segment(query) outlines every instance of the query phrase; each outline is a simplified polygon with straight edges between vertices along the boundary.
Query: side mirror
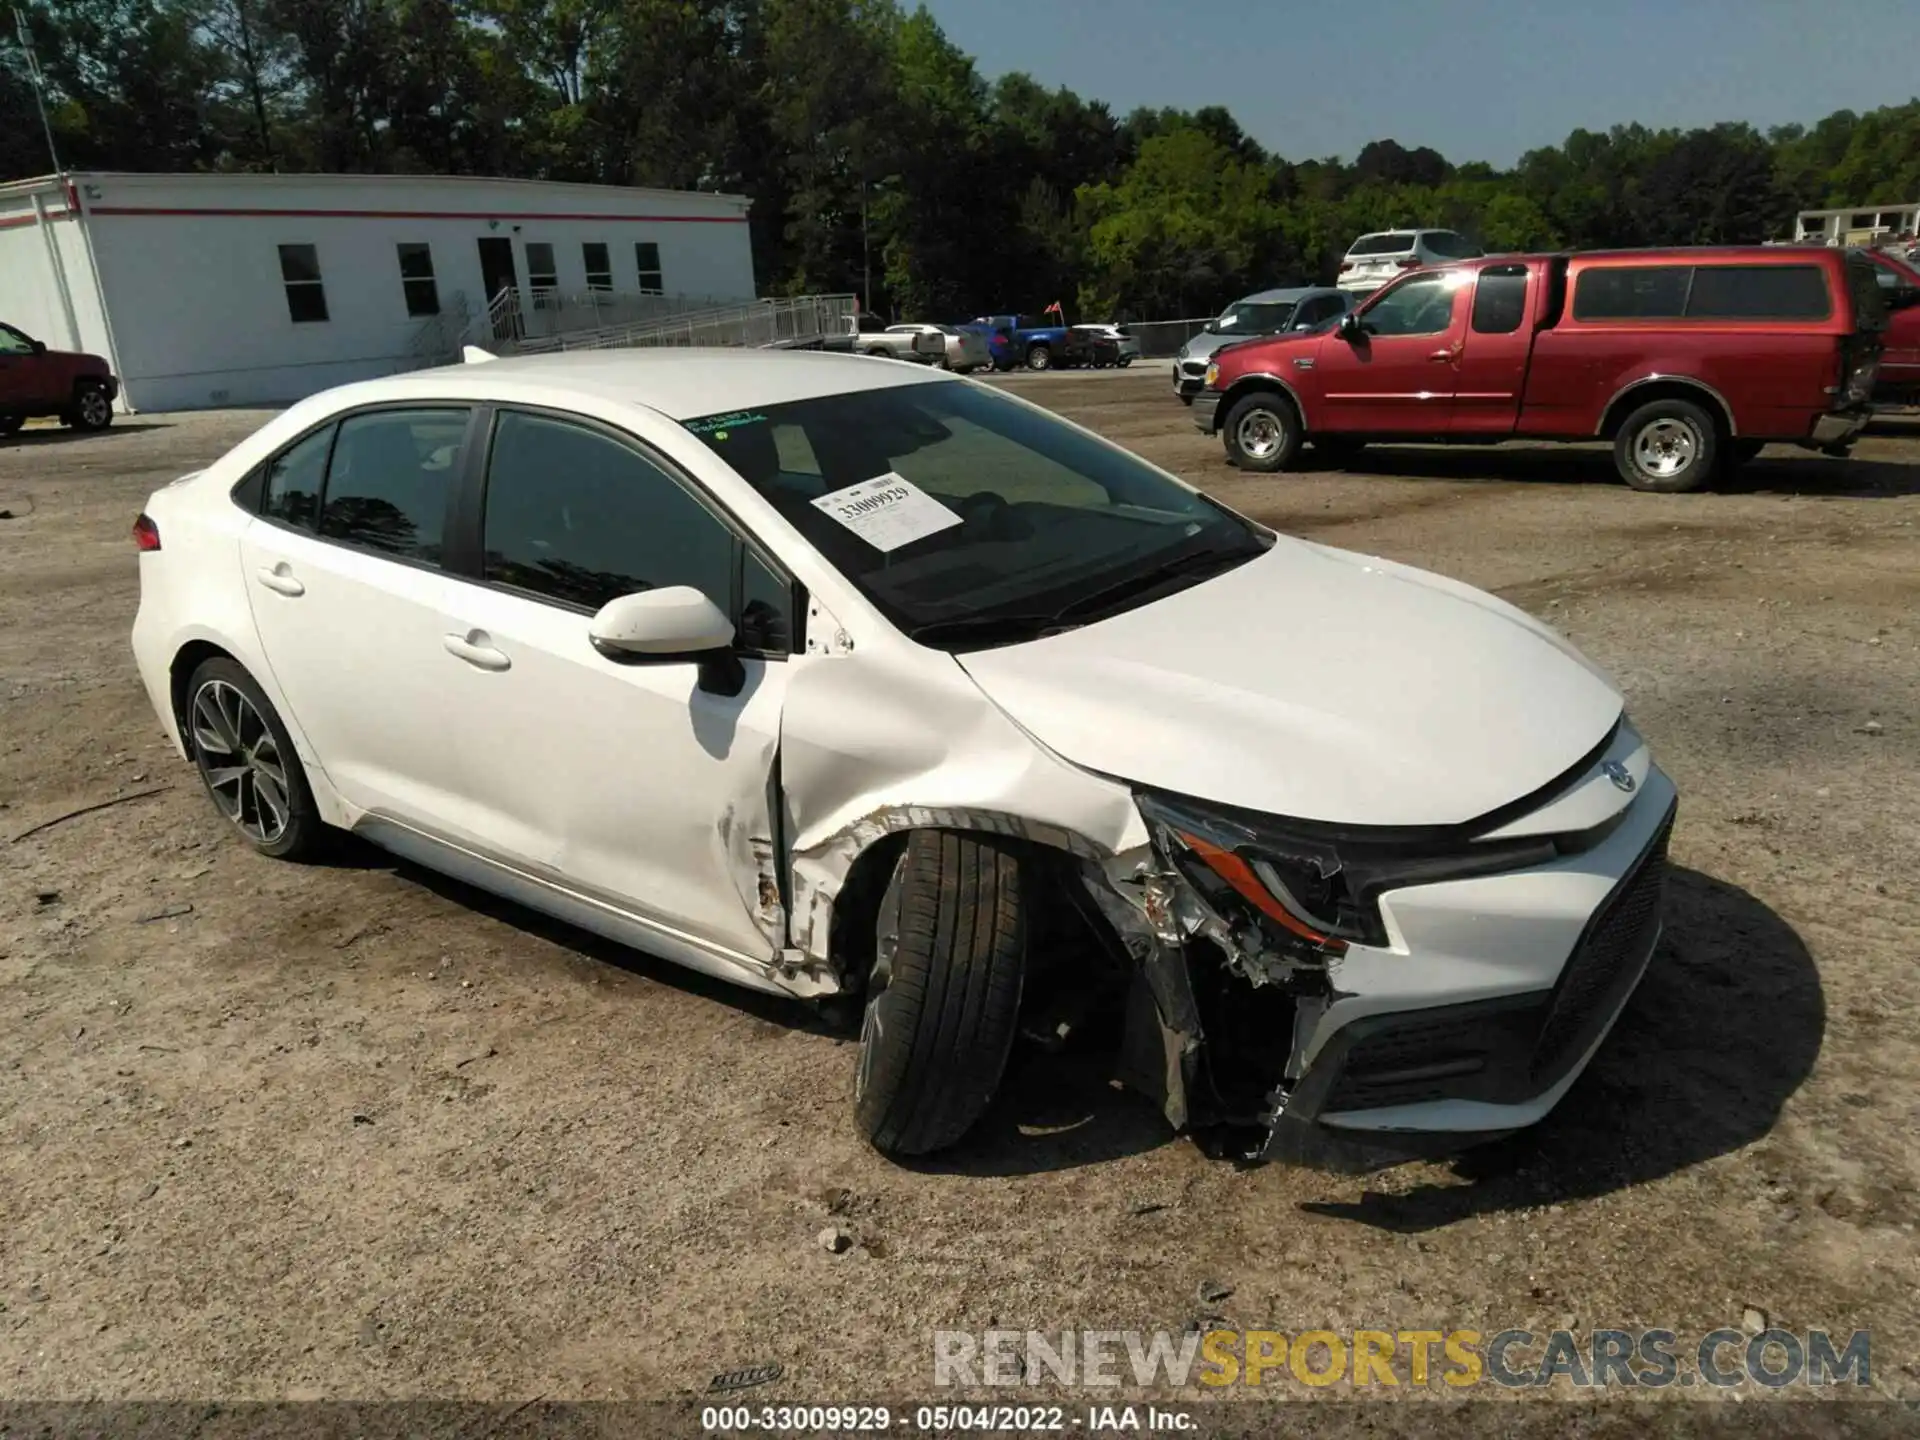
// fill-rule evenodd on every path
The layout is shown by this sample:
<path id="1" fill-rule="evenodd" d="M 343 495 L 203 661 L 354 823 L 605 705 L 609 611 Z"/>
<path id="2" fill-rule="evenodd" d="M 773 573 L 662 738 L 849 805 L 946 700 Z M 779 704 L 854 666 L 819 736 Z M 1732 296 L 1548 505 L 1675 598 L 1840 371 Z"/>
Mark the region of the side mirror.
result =
<path id="1" fill-rule="evenodd" d="M 610 658 L 629 660 L 686 659 L 727 648 L 734 642 L 734 627 L 721 610 L 702 592 L 690 586 L 671 586 L 619 596 L 602 607 L 590 621 L 589 638 L 596 649 Z"/>
<path id="2" fill-rule="evenodd" d="M 47 353 L 48 348 L 45 342 L 36 339 L 30 341 L 31 352 L 35 355 L 43 355 Z"/>
<path id="3" fill-rule="evenodd" d="M 1348 311 L 1342 316 L 1338 328 L 1338 333 L 1350 340 L 1362 338 L 1365 333 L 1358 311 Z"/>

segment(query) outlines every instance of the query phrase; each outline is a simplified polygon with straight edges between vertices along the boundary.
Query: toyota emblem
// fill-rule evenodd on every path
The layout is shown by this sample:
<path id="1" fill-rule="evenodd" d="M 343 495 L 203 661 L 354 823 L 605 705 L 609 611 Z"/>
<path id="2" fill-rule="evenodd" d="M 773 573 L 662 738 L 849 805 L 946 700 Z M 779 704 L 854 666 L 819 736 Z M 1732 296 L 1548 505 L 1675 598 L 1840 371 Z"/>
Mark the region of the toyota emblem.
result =
<path id="1" fill-rule="evenodd" d="M 1624 792 L 1632 792 L 1636 787 L 1636 782 L 1632 774 L 1624 764 L 1616 760 L 1607 760 L 1601 767 L 1602 771 L 1615 787 Z"/>

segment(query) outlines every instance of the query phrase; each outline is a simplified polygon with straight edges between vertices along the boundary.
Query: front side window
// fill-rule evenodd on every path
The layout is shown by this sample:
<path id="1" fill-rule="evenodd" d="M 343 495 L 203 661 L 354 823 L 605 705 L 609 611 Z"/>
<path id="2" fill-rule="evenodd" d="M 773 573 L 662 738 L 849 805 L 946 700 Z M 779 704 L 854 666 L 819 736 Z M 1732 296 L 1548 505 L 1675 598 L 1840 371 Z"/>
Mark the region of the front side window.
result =
<path id="1" fill-rule="evenodd" d="M 407 312 L 410 317 L 429 317 L 439 314 L 440 308 L 430 246 L 424 243 L 399 243 L 397 249 L 399 266 Z"/>
<path id="2" fill-rule="evenodd" d="M 606 434 L 568 421 L 510 411 L 498 417 L 488 469 L 484 515 L 484 579 L 592 612 L 618 596 L 656 588 L 688 584 L 731 614 L 735 537 L 710 509 L 644 454 Z"/>
<path id="3" fill-rule="evenodd" d="M 1472 331 L 1483 334 L 1508 334 L 1519 330 L 1525 315 L 1528 279 L 1526 266 L 1490 266 L 1481 270 L 1476 287 L 1471 320 Z"/>
<path id="4" fill-rule="evenodd" d="M 0 325 L 0 354 L 20 356 L 32 355 L 33 351 L 33 343 L 29 337 L 9 326 Z"/>
<path id="5" fill-rule="evenodd" d="M 989 389 L 953 384 L 910 384 L 774 405 L 686 421 L 686 427 L 762 495 L 895 625 L 928 645 L 1005 644 L 1118 611 L 1242 563 L 1265 550 L 1269 536 L 1125 452 Z"/>
<path id="6" fill-rule="evenodd" d="M 1362 326 L 1367 335 L 1384 338 L 1442 334 L 1451 327 L 1456 297 L 1461 287 L 1461 277 L 1456 274 L 1433 274 L 1417 276 L 1384 292 L 1360 314 Z"/>
<path id="7" fill-rule="evenodd" d="M 315 523 L 335 427 L 328 425 L 302 439 L 267 465 L 261 514 L 265 518 L 300 529 L 312 529 Z"/>
<path id="8" fill-rule="evenodd" d="M 295 323 L 326 322 L 329 317 L 316 246 L 309 244 L 283 244 L 278 246 L 278 256 L 291 320 Z"/>
<path id="9" fill-rule="evenodd" d="M 641 293 L 664 294 L 665 288 L 659 246 L 657 242 L 640 241 L 635 244 L 636 263 L 639 289 Z"/>
<path id="10" fill-rule="evenodd" d="M 445 512 L 468 419 L 466 409 L 424 409 L 369 412 L 342 420 L 329 462 L 318 528 L 323 537 L 427 563 L 439 563 Z"/>
<path id="11" fill-rule="evenodd" d="M 538 309 L 549 308 L 553 305 L 558 285 L 557 271 L 553 245 L 546 242 L 527 242 L 526 247 L 529 286 L 532 292 L 534 307 Z"/>

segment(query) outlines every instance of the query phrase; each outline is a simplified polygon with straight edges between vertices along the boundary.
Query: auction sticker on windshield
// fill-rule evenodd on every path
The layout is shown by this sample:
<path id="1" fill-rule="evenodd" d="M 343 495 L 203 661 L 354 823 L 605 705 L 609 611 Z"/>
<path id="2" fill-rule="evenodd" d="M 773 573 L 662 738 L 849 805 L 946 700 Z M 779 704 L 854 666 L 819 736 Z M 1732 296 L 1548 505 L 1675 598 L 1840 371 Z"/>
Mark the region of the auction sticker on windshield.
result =
<path id="1" fill-rule="evenodd" d="M 813 505 L 879 551 L 888 553 L 962 522 L 962 517 L 897 473 L 889 472 L 813 499 Z"/>

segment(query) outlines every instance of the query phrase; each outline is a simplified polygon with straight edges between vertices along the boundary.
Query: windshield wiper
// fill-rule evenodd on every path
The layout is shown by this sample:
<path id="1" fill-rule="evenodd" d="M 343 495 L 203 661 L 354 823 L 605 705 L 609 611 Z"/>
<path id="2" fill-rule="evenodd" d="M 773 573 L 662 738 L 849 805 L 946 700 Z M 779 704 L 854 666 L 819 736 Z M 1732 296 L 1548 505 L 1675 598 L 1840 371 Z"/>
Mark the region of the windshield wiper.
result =
<path id="1" fill-rule="evenodd" d="M 983 613 L 926 622 L 907 631 L 908 637 L 918 643 L 927 644 L 958 639 L 988 644 L 1024 641 L 1078 628 L 1077 622 L 1063 622 L 1061 615 L 1030 613 Z"/>
<path id="2" fill-rule="evenodd" d="M 1173 557 L 1148 569 L 1129 575 L 1074 600 L 1057 611 L 1056 619 L 1082 621 L 1092 618 L 1115 603 L 1177 580 L 1188 580 L 1195 583 L 1228 566 L 1252 559 L 1261 553 L 1260 549 L 1223 549 L 1209 545 Z"/>

